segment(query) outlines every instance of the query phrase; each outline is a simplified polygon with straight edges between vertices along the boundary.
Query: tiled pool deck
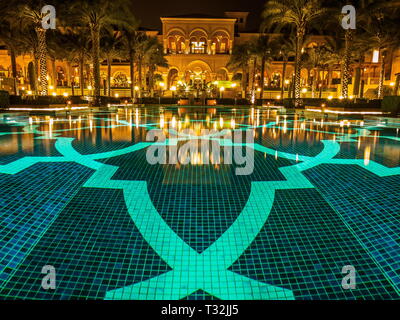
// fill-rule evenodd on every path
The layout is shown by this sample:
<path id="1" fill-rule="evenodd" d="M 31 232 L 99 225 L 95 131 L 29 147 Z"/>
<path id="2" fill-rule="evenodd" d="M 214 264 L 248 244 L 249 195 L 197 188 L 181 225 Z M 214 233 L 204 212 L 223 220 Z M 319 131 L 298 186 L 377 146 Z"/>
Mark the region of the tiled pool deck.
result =
<path id="1" fill-rule="evenodd" d="M 330 121 L 319 118 L 305 120 L 299 115 L 280 115 L 264 109 L 182 109 L 170 108 L 122 109 L 118 113 L 101 112 L 53 117 L 6 114 L 0 115 L 0 299 L 141 299 L 145 300 L 206 299 L 400 299 L 400 161 L 399 124 L 374 120 Z M 189 139 L 179 133 L 185 128 L 207 128 L 252 130 L 255 143 L 242 143 L 243 151 L 254 149 L 254 169 L 250 175 L 235 175 L 236 164 L 151 165 L 146 158 L 146 151 L 155 143 L 145 141 L 148 130 L 162 128 L 167 135 L 176 132 L 178 141 L 168 139 L 164 144 L 171 147 Z M 42 267 L 50 264 L 56 268 L 56 289 L 42 290 Z M 349 290 L 342 287 L 342 268 L 349 265 L 356 269 L 356 288 Z M 228 143 L 218 136 L 207 138 L 223 145 Z"/>

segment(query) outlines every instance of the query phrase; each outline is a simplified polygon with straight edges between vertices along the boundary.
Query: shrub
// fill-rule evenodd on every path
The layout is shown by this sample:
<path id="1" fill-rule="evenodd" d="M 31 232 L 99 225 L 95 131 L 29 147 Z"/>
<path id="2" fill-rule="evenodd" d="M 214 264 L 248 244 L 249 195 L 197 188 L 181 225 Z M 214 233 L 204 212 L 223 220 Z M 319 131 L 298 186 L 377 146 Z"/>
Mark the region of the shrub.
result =
<path id="1" fill-rule="evenodd" d="M 390 112 L 393 116 L 395 116 L 400 113 L 400 96 L 385 96 L 382 103 L 382 111 L 386 112 Z"/>
<path id="2" fill-rule="evenodd" d="M 9 93 L 6 91 L 0 91 L 0 108 L 8 108 L 10 104 L 10 102 Z"/>

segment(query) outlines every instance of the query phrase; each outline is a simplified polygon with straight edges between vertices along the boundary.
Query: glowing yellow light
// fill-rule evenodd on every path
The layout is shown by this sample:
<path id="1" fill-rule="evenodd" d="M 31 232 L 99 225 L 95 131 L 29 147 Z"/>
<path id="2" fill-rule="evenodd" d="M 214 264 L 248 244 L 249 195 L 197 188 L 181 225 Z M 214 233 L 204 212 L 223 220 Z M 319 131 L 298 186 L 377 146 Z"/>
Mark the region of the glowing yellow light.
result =
<path id="1" fill-rule="evenodd" d="M 116 92 L 115 97 L 118 98 L 119 96 L 118 92 L 117 94 Z"/>
<path id="2" fill-rule="evenodd" d="M 278 100 L 282 98 L 281 97 L 280 95 L 276 95 L 278 96 L 276 97 Z"/>
<path id="3" fill-rule="evenodd" d="M 234 88 L 238 85 L 236 83 L 232 83 L 231 86 L 233 88 Z"/>
<path id="4" fill-rule="evenodd" d="M 220 92 L 225 91 L 225 87 L 220 87 L 220 89 L 218 90 L 222 91 Z"/>
<path id="5" fill-rule="evenodd" d="M 64 97 L 68 97 L 68 93 L 66 92 L 64 92 L 63 95 Z"/>
<path id="6" fill-rule="evenodd" d="M 32 95 L 32 91 L 28 90 L 30 91 L 27 91 L 28 96 L 29 95 Z"/>
<path id="7" fill-rule="evenodd" d="M 88 90 L 92 90 L 92 86 L 90 84 L 87 88 Z"/>
<path id="8" fill-rule="evenodd" d="M 394 87 L 395 86 L 395 82 L 392 82 L 391 81 L 390 86 Z"/>
<path id="9" fill-rule="evenodd" d="M 339 96 L 339 99 L 342 100 L 345 98 L 343 96 Z"/>
<path id="10" fill-rule="evenodd" d="M 302 91 L 302 93 L 307 93 L 308 89 L 307 91 L 307 88 L 303 88 Z"/>
<path id="11" fill-rule="evenodd" d="M 177 87 L 175 86 L 173 86 L 169 89 L 172 91 L 176 91 L 177 89 Z"/>
<path id="12" fill-rule="evenodd" d="M 51 90 L 55 89 L 54 88 L 54 86 L 50 85 L 49 88 Z"/>
<path id="13" fill-rule="evenodd" d="M 25 87 L 20 88 L 24 91 L 25 89 Z"/>
<path id="14" fill-rule="evenodd" d="M 137 87 L 136 85 L 134 88 L 135 91 L 138 91 L 139 89 L 138 85 Z"/>
<path id="15" fill-rule="evenodd" d="M 354 99 L 354 96 L 350 95 L 352 96 L 349 96 L 349 99 Z"/>
<path id="16" fill-rule="evenodd" d="M 53 91 L 52 96 L 57 96 L 56 92 L 54 92 Z"/>
<path id="17" fill-rule="evenodd" d="M 261 92 L 261 88 L 257 88 L 257 91 L 260 92 Z"/>
<path id="18" fill-rule="evenodd" d="M 165 83 L 161 82 L 159 84 L 160 87 L 164 87 L 165 85 Z"/>
<path id="19" fill-rule="evenodd" d="M 328 96 L 328 100 L 332 100 L 333 98 L 333 96 Z"/>
<path id="20" fill-rule="evenodd" d="M 285 80 L 284 84 L 285 83 L 287 85 L 291 82 L 289 80 Z"/>
<path id="21" fill-rule="evenodd" d="M 373 52 L 372 63 L 378 63 L 379 61 L 379 52 L 378 50 L 374 50 Z"/>

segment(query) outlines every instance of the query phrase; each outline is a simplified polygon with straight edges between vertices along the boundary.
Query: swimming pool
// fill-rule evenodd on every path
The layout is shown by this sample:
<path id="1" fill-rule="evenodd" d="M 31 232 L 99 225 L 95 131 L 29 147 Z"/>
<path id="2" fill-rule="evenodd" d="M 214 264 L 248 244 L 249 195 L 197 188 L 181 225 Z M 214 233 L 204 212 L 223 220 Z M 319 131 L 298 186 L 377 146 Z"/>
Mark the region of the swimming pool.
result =
<path id="1" fill-rule="evenodd" d="M 237 300 L 272 299 L 400 299 L 400 164 L 399 123 L 379 120 L 328 120 L 319 115 L 308 119 L 302 114 L 281 114 L 265 108 L 150 108 L 121 108 L 116 112 L 86 112 L 48 116 L 30 116 L 26 114 L 0 114 L 0 299 L 111 299 L 165 300 L 188 299 L 198 300 L 217 299 Z M 42 288 L 43 266 L 53 266 L 56 276 L 55 289 Z M 354 288 L 347 288 L 343 283 L 348 265 L 355 270 Z M 186 164 L 179 150 L 191 141 L 197 141 L 198 149 L 191 149 Z M 200 149 L 202 140 L 221 149 Z M 250 163 L 252 169 L 245 174 L 238 174 L 238 170 Z M 148 161 L 151 147 L 155 160 Z M 159 134 L 158 139 L 148 133 L 152 131 Z M 234 132 L 242 139 L 234 140 Z"/>

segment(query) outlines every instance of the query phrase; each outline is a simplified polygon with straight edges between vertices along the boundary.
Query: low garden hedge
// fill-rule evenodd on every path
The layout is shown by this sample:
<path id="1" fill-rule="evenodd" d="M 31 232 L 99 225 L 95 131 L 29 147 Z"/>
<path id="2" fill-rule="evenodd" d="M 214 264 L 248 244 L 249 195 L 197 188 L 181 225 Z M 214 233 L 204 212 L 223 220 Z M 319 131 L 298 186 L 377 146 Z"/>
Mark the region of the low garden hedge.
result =
<path id="1" fill-rule="evenodd" d="M 8 91 L 0 90 L 0 108 L 8 108 L 10 104 L 10 97 Z"/>
<path id="2" fill-rule="evenodd" d="M 382 103 L 382 111 L 386 112 L 390 112 L 392 116 L 397 116 L 397 114 L 400 114 L 400 96 L 385 96 Z"/>

